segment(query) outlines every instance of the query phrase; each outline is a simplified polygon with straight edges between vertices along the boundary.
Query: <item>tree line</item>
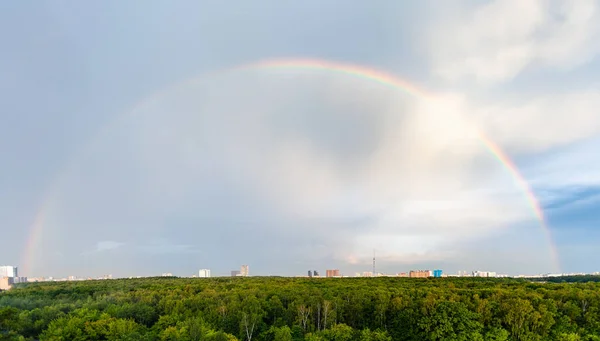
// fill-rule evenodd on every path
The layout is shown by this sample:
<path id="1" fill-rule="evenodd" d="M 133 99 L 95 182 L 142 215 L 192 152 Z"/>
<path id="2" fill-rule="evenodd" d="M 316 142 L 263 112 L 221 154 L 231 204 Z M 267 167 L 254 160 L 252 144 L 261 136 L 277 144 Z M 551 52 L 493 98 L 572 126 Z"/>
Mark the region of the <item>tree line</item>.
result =
<path id="1" fill-rule="evenodd" d="M 0 340 L 210 340 L 285 341 L 300 340 L 371 341 L 411 340 L 493 341 L 576 340 L 600 341 L 600 284 L 592 280 L 583 283 L 551 283 L 512 279 L 470 278 L 428 278 L 422 279 L 400 278 L 316 278 L 240 277 L 234 278 L 158 278 L 36 283 L 21 284 L 9 291 L 0 293 Z"/>

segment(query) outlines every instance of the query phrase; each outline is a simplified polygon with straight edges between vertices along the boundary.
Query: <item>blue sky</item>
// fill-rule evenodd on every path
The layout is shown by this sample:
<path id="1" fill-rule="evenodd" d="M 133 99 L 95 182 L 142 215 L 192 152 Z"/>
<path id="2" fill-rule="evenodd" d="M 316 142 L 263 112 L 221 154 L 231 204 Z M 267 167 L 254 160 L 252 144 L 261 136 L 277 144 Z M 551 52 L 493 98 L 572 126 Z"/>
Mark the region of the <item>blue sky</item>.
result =
<path id="1" fill-rule="evenodd" d="M 600 5 L 595 0 L 517 1 L 381 1 L 276 1 L 221 3 L 140 1 L 118 2 L 21 1 L 0 3 L 0 40 L 3 44 L 0 62 L 0 161 L 0 229 L 3 241 L 0 263 L 20 265 L 29 276 L 68 275 L 147 275 L 168 272 L 186 276 L 204 267 L 223 275 L 247 262 L 254 274 L 303 274 L 308 269 L 340 268 L 345 273 L 368 271 L 373 249 L 377 250 L 381 271 L 397 272 L 426 267 L 441 267 L 450 272 L 476 269 L 512 273 L 554 272 L 548 242 L 523 194 L 510 175 L 473 135 L 474 128 L 483 131 L 513 158 L 541 201 L 565 271 L 598 271 L 599 254 L 592 250 L 600 241 L 600 164 L 596 157 L 600 141 L 599 93 Z M 336 60 L 381 69 L 436 93 L 436 99 L 414 98 L 361 80 L 325 72 L 292 70 L 222 73 L 214 72 L 258 60 L 284 57 Z M 32 264 L 23 264 L 29 231 L 41 207 L 46 207 L 42 238 L 30 253 Z"/>

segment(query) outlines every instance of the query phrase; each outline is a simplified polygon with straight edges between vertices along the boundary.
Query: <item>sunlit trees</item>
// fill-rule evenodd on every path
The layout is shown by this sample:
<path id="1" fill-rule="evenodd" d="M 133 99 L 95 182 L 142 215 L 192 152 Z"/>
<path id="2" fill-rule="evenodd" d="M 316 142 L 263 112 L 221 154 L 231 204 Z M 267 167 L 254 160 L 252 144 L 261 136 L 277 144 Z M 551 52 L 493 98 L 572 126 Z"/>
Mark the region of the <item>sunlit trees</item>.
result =
<path id="1" fill-rule="evenodd" d="M 381 330 L 372 331 L 368 328 L 361 331 L 359 340 L 362 341 L 392 341 L 392 337 L 388 335 L 389 334 L 385 331 L 379 331 Z"/>
<path id="2" fill-rule="evenodd" d="M 193 341 L 203 340 L 286 341 L 317 340 L 380 341 L 466 340 L 507 341 L 546 341 L 567 340 L 600 341 L 600 283 L 553 284 L 528 282 L 523 280 L 463 278 L 429 279 L 378 278 L 358 279 L 227 278 L 202 279 L 153 278 L 147 279 L 26 284 L 0 294 L 0 340 L 170 340 Z"/>
<path id="3" fill-rule="evenodd" d="M 423 335 L 427 340 L 437 341 L 437 340 L 460 341 L 472 341 L 483 340 L 482 334 L 483 326 L 479 321 L 480 315 L 467 309 L 466 305 L 460 302 L 441 301 L 436 304 L 431 311 L 421 318 L 418 325 L 424 332 Z"/>

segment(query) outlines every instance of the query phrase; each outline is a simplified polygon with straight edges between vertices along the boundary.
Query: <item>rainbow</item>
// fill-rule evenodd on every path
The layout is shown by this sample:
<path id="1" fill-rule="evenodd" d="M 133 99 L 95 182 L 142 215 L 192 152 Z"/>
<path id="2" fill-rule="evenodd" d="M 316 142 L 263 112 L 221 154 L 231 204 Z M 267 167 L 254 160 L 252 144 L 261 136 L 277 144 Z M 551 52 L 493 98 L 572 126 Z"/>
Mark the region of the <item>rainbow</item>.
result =
<path id="1" fill-rule="evenodd" d="M 348 63 L 314 59 L 274 59 L 245 64 L 216 72 L 211 75 L 259 69 L 288 69 L 321 71 L 347 75 L 368 81 L 377 83 L 395 90 L 401 91 L 416 97 L 426 99 L 434 99 L 434 95 L 430 94 L 414 85 L 393 75 L 377 69 Z M 478 136 L 482 143 L 507 171 L 511 176 L 516 185 L 524 194 L 549 243 L 551 251 L 552 263 L 556 271 L 561 268 L 558 252 L 551 231 L 547 225 L 543 210 L 534 192 L 515 164 L 502 149 L 479 129 Z M 45 217 L 50 203 L 44 202 L 36 215 L 28 237 L 22 258 L 23 265 L 25 272 L 30 271 L 33 261 L 35 250 L 40 241 L 43 230 Z M 132 114 L 148 102 L 166 91 L 163 89 L 135 105 L 128 113 Z M 181 86 L 195 81 L 199 78 L 194 78 L 175 85 Z"/>

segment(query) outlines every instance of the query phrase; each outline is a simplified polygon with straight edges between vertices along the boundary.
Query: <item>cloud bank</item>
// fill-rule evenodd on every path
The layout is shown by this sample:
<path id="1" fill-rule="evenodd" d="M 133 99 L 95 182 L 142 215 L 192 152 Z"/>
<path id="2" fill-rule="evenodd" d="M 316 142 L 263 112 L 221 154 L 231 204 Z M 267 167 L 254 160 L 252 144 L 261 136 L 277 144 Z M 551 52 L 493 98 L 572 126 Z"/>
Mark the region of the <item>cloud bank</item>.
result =
<path id="1" fill-rule="evenodd" d="M 171 267 L 192 273 L 201 266 L 222 274 L 248 263 L 254 273 L 298 274 L 307 269 L 341 268 L 347 272 L 368 270 L 374 249 L 384 271 L 395 272 L 423 266 L 465 270 L 477 268 L 511 272 L 530 271 L 539 272 L 554 271 L 547 240 L 526 200 L 507 171 L 479 141 L 476 132 L 481 130 L 511 155 L 544 204 L 562 202 L 576 190 L 599 185 L 600 164 L 590 159 L 598 147 L 600 128 L 598 85 L 582 77 L 568 77 L 590 65 L 600 51 L 599 3 L 595 1 L 512 1 L 458 2 L 437 3 L 422 23 L 422 39 L 415 39 L 414 51 L 424 51 L 429 67 L 425 78 L 438 90 L 435 99 L 416 98 L 351 77 L 304 70 L 258 70 L 227 74 L 183 84 L 147 101 L 103 131 L 65 173 L 54 197 L 59 204 L 44 228 L 57 233 L 44 241 L 74 249 L 102 241 L 119 240 L 128 247 L 115 247 L 105 256 L 86 260 L 99 269 L 108 269 L 116 256 L 127 260 L 125 267 L 149 274 L 159 267 L 173 273 Z M 542 87 L 548 78 L 559 85 Z M 402 56 L 385 56 L 384 60 L 400 60 Z M 567 78 L 569 91 L 559 86 Z M 57 237 L 69 234 L 69 242 Z M 405 29 L 400 22 L 393 29 Z"/>
<path id="2" fill-rule="evenodd" d="M 438 25 L 433 25 L 430 49 L 433 57 L 434 72 L 441 77 L 454 81 L 467 78 L 481 83 L 488 84 L 509 81 L 527 69 L 546 68 L 565 72 L 591 61 L 600 51 L 598 43 L 600 36 L 600 6 L 596 0 L 573 1 L 569 0 L 531 0 L 527 1 L 511 0 L 495 0 L 482 2 L 473 5 L 466 2 L 456 1 L 445 6 L 451 7 L 453 15 L 441 19 Z"/>
<path id="3" fill-rule="evenodd" d="M 542 236 L 524 195 L 515 187 L 510 176 L 477 138 L 475 123 L 463 114 L 461 101 L 454 96 L 441 97 L 435 100 L 416 98 L 348 76 L 292 70 L 272 72 L 254 71 L 223 76 L 208 82 L 194 82 L 154 98 L 108 129 L 66 175 L 54 228 L 66 229 L 73 239 L 85 244 L 89 229 L 101 225 L 100 238 L 121 240 L 149 257 L 176 255 L 193 258 L 196 263 L 213 263 L 225 258 L 232 269 L 245 262 L 284 272 L 287 266 L 298 261 L 312 267 L 336 267 L 361 268 L 370 262 L 374 248 L 383 266 L 394 272 L 416 263 L 433 264 L 465 258 L 464 245 L 509 232 L 511 224 L 520 223 Z M 98 244 L 102 249 L 116 244 Z"/>

